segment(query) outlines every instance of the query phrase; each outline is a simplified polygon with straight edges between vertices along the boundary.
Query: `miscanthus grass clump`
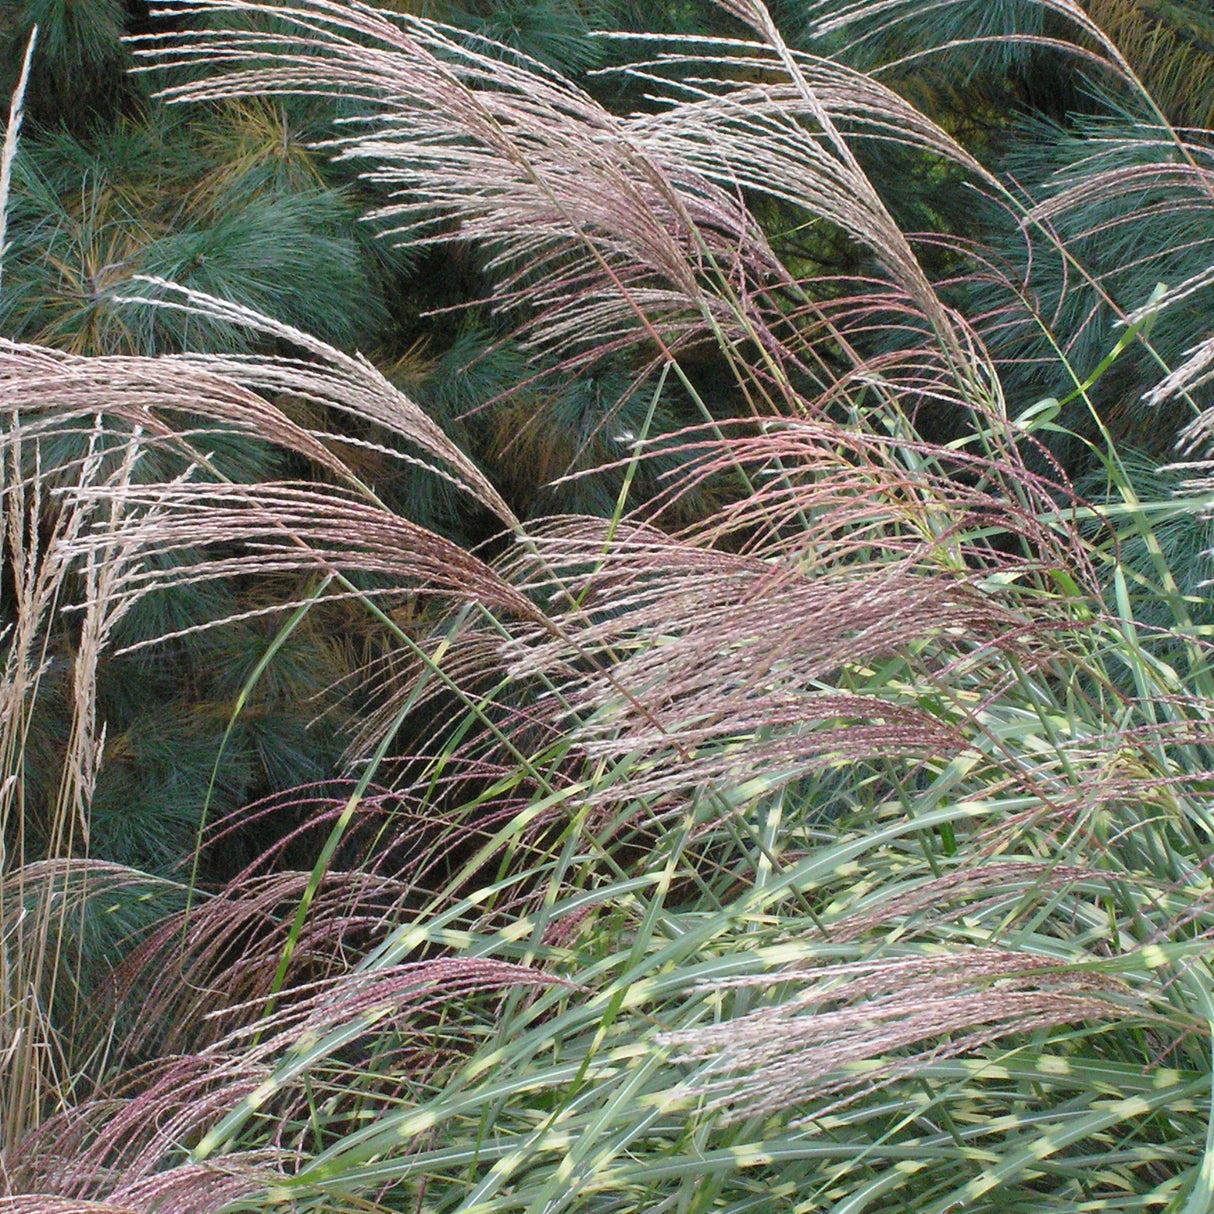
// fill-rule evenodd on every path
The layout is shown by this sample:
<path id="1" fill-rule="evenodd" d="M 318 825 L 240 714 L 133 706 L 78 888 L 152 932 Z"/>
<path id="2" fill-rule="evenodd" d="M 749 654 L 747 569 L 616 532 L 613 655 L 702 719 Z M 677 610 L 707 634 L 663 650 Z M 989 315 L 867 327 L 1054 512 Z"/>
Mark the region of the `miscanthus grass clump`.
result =
<path id="1" fill-rule="evenodd" d="M 1172 129 L 1116 45 L 1067 0 L 1042 4 L 1050 53 L 1074 56 L 1135 128 L 1133 192 L 1100 159 L 1028 197 L 872 72 L 849 66 L 838 17 L 897 25 L 896 5 L 809 6 L 833 58 L 791 48 L 760 0 L 729 0 L 735 36 L 643 42 L 622 75 L 646 102 L 622 117 L 544 62 L 415 15 L 317 0 L 291 8 L 229 0 L 187 0 L 134 50 L 174 104 L 204 105 L 301 94 L 338 104 L 326 152 L 359 168 L 383 193 L 376 222 L 401 242 L 483 249 L 496 313 L 512 323 L 533 369 L 599 385 L 592 440 L 611 455 L 616 496 L 601 513 L 520 518 L 482 467 L 376 365 L 249 307 L 156 277 L 139 277 L 113 306 L 158 310 L 177 331 L 245 330 L 250 344 L 223 352 L 93 357 L 7 340 L 1 353 L 5 665 L 0 700 L 2 1210 L 17 1212 L 428 1211 L 1206 1210 L 1214 1199 L 1210 966 L 1214 684 L 1207 589 L 1192 572 L 1211 495 L 1203 462 L 1212 422 L 1200 406 L 1214 351 L 1208 335 L 1175 358 L 1161 336 L 1208 283 L 1209 261 L 1127 303 L 1088 255 L 1094 208 L 1116 206 L 1105 232 L 1151 223 L 1160 183 L 1187 208 L 1186 251 L 1209 249 L 1214 195 L 1206 132 Z M 248 704 L 285 646 L 314 620 L 356 620 L 376 637 L 340 690 L 358 706 L 342 779 L 205 823 L 203 847 L 267 813 L 295 824 L 221 887 L 90 857 L 90 799 L 108 756 L 95 672 L 125 647 L 121 621 L 153 597 L 261 580 L 285 594 L 154 639 L 269 619 L 274 637 L 237 698 Z M 1064 305 L 1043 309 L 1035 280 L 948 230 L 909 235 L 875 167 L 890 151 L 984 199 L 1067 270 Z M 1135 394 L 1191 413 L 1177 467 L 1162 474 L 1120 450 L 1093 396 L 1131 358 Z M 474 551 L 396 512 L 364 473 L 370 447 L 378 460 L 424 470 L 498 533 Z M 41 702 L 54 694 L 71 706 L 55 794 L 35 804 L 24 774 Z M 780 251 L 776 220 L 853 251 L 848 272 Z M 1092 356 L 1070 325 L 1071 295 L 1098 302 L 1113 336 Z M 273 448 L 275 476 L 233 476 L 223 451 Z M 1032 394 L 1012 335 L 1031 330 L 1050 390 Z M 1079 489 L 1060 463 L 1060 438 L 1092 453 Z M 700 420 L 672 431 L 654 423 L 675 397 Z"/>

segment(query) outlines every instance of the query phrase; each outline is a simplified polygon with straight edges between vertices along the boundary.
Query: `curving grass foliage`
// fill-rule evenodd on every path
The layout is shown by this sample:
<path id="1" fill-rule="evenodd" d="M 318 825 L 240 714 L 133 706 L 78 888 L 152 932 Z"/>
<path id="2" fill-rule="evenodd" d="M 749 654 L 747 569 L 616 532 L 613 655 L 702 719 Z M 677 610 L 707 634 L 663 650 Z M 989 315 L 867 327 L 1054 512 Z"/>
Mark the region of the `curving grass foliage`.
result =
<path id="1" fill-rule="evenodd" d="M 1178 358 L 1151 335 L 1205 287 L 1204 274 L 1117 304 L 1128 325 L 1103 346 L 1056 340 L 1062 399 L 1018 388 L 988 338 L 1039 316 L 1025 291 L 992 315 L 923 259 L 863 164 L 886 140 L 981 183 L 1054 244 L 1085 293 L 1109 282 L 1088 265 L 1085 206 L 1114 195 L 1108 171 L 1028 202 L 877 77 L 790 49 L 760 0 L 722 2 L 751 39 L 672 40 L 631 70 L 653 103 L 622 118 L 548 66 L 420 17 L 321 0 L 286 9 L 232 0 L 184 0 L 188 27 L 141 41 L 136 54 L 172 78 L 171 100 L 257 106 L 283 92 L 339 99 L 350 117 L 329 145 L 391 191 L 378 219 L 416 243 L 484 247 L 499 324 L 511 324 L 532 385 L 553 374 L 606 387 L 612 451 L 603 512 L 520 519 L 495 481 L 451 439 L 465 415 L 433 419 L 373 365 L 248 306 L 159 278 L 136 280 L 137 306 L 180 326 L 248 331 L 227 353 L 89 358 L 10 341 L 3 347 L 4 575 L 20 598 L 6 621 L 0 780 L 7 868 L 0 889 L 0 1006 L 6 1074 L 2 1211 L 517 1211 L 1206 1210 L 1214 1199 L 1210 854 L 1214 695 L 1207 599 L 1181 525 L 1212 505 L 1204 466 L 1189 467 L 1174 498 L 1095 426 L 1082 435 L 1104 471 L 1080 496 L 1048 452 L 1066 403 L 1087 404 L 1119 358 L 1160 401 L 1198 389 L 1211 364 L 1208 341 Z M 312 621 L 370 616 L 383 639 L 346 687 L 359 706 L 343 783 L 249 808 L 291 824 L 220 889 L 163 887 L 157 922 L 137 921 L 151 888 L 84 860 L 92 801 L 107 768 L 94 675 L 123 620 L 150 599 L 258 580 L 291 587 L 265 655 L 240 686 L 239 705 L 280 679 Z M 312 423 L 319 411 L 373 427 L 375 452 L 496 520 L 501 535 L 476 553 L 400 515 L 361 472 L 372 465 L 350 436 Z M 23 738 L 53 664 L 46 639 L 56 628 L 71 641 L 69 711 L 54 807 L 36 849 L 26 832 Z M 132 933 L 109 983 L 89 983 L 89 1016 L 64 1013 L 57 941 L 90 951 L 88 924 L 113 908 Z M 854 275 L 785 264 L 756 215 L 772 205 L 858 251 Z M 1214 221 L 1214 182 L 1196 144 L 1150 129 L 1183 184 L 1193 225 Z M 1050 0 L 1048 17 L 1090 40 L 1074 53 L 1134 90 L 1128 65 L 1073 4 Z M 261 480 L 228 475 L 217 439 L 284 452 Z M 689 412 L 677 435 L 648 433 L 671 399 Z M 46 474 L 41 454 L 69 434 L 78 453 Z M 573 388 L 536 406 L 540 420 L 584 403 Z M 927 439 L 915 424 L 926 411 L 949 418 L 948 438 Z M 1196 458 L 1208 445 L 1208 416 L 1187 435 Z M 504 435 L 497 472 L 528 446 Z M 211 824 L 211 848 L 237 829 L 231 816 Z M 656 495 L 633 507 L 632 486 L 648 477 Z M 244 610 L 207 624 L 240 633 Z"/>

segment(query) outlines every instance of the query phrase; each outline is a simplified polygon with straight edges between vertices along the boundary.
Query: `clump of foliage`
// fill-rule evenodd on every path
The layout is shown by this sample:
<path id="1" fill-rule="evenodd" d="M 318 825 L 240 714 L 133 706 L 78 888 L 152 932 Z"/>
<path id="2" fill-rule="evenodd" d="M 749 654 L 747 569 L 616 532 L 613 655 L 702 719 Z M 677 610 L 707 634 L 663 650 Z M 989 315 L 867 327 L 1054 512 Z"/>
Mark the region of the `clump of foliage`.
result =
<path id="1" fill-rule="evenodd" d="M 1206 1209 L 1211 1197 L 1211 815 L 1214 687 L 1200 522 L 1208 508 L 1210 336 L 1184 333 L 1214 217 L 1208 133 L 1174 131 L 1113 41 L 1067 0 L 1009 7 L 1043 16 L 1053 56 L 1074 55 L 1119 105 L 1113 163 L 1098 155 L 1099 123 L 1074 121 L 1066 138 L 1088 142 L 1062 175 L 1015 183 L 871 70 L 794 48 L 760 0 L 721 0 L 735 36 L 652 38 L 622 73 L 647 104 L 620 115 L 552 63 L 418 14 L 322 0 L 291 9 L 230 0 L 177 3 L 177 27 L 134 44 L 173 104 L 263 109 L 283 98 L 342 111 L 323 148 L 380 194 L 375 220 L 424 257 L 475 249 L 483 295 L 437 384 L 389 359 L 383 369 L 245 296 L 134 273 L 106 304 L 177 338 L 102 356 L 12 339 L 3 344 L 4 575 L 14 597 L 4 633 L 0 1018 L 6 1040 L 0 1208 L 8 1211 L 515 1210 Z M 228 743 L 254 707 L 297 692 L 338 628 L 349 643 L 333 698 L 351 714 L 342 778 L 272 795 L 242 816 L 276 824 L 276 842 L 210 883 L 92 859 L 90 834 L 110 763 L 101 690 L 128 621 L 155 611 L 138 640 L 241 645 L 252 620 L 265 625 L 221 718 Z M 980 188 L 1066 271 L 1047 307 L 1004 246 L 905 230 L 881 167 L 907 158 Z M 1119 447 L 1106 400 L 1112 376 L 1136 402 L 1188 410 L 1187 467 L 1166 470 Z M 496 535 L 478 550 L 402 509 L 421 498 Z M 840 23 L 799 26 L 806 41 L 874 16 L 896 32 L 896 6 L 834 5 Z M 64 724 L 33 765 L 36 718 L 52 692 Z M 552 497 L 535 499 L 510 463 L 530 450 Z M 1131 238 L 1182 195 L 1186 224 Z M 242 812 L 210 823 L 212 849 L 239 835 Z M 1035 392 L 1018 368 L 1029 356 L 1051 371 Z M 1058 456 L 1087 452 L 1078 490 Z M 569 490 L 597 469 L 593 510 Z M 1116 190 L 1124 154 L 1141 191 Z M 212 769 L 219 784 L 238 766 L 226 749 Z M 195 351 L 187 334 L 234 335 Z M 28 773 L 46 771 L 36 816 Z M 180 605 L 206 592 L 205 621 Z"/>

